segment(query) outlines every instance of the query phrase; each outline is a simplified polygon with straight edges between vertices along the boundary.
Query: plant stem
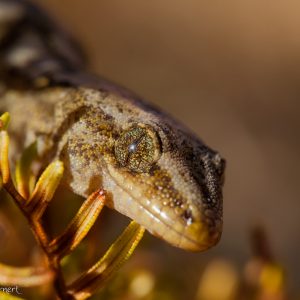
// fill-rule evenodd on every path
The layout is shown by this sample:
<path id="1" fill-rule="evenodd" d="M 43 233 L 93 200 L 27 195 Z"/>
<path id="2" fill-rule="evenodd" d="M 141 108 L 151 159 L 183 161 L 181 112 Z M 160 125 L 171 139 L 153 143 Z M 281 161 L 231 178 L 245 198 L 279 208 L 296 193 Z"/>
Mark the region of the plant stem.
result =
<path id="1" fill-rule="evenodd" d="M 53 272 L 54 276 L 54 280 L 53 284 L 56 291 L 58 297 L 62 300 L 72 300 L 75 298 L 68 294 L 66 284 L 62 272 L 58 257 L 48 251 L 49 247 L 49 238 L 42 225 L 39 219 L 32 218 L 32 215 L 28 213 L 22 204 L 26 202 L 26 201 L 18 192 L 15 188 L 11 180 L 4 184 L 4 187 L 14 200 L 14 201 L 21 211 L 26 218 L 34 235 L 35 238 L 46 256 L 49 267 L 49 269 Z"/>

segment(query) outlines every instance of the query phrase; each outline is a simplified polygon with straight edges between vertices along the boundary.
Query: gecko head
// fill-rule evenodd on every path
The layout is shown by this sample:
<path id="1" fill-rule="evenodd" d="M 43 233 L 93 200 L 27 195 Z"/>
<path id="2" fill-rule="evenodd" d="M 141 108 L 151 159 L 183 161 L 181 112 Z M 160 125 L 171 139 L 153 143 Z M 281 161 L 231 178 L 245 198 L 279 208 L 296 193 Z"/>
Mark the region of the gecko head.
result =
<path id="1" fill-rule="evenodd" d="M 73 138 L 69 136 L 68 141 L 60 157 L 65 163 L 66 184 L 70 185 L 73 191 L 82 196 L 87 196 L 97 188 L 101 187 L 108 192 L 107 205 L 140 224 L 153 234 L 173 245 L 187 250 L 202 251 L 214 246 L 219 240 L 222 232 L 222 189 L 224 174 L 225 162 L 217 152 L 208 147 L 192 133 L 182 125 L 169 116 L 154 107 L 128 96 L 123 96 L 117 93 L 104 93 L 88 89 L 82 89 L 79 95 L 90 105 L 82 111 L 79 120 L 72 126 Z"/>
<path id="2" fill-rule="evenodd" d="M 108 172 L 122 192 L 118 195 L 122 198 L 115 202 L 115 208 L 124 214 L 134 219 L 152 233 L 173 245 L 190 251 L 203 251 L 213 246 L 219 241 L 222 230 L 222 190 L 225 162 L 218 153 L 210 149 L 187 130 L 177 124 L 152 118 L 124 125 L 115 141 L 112 159 L 108 165 Z"/>

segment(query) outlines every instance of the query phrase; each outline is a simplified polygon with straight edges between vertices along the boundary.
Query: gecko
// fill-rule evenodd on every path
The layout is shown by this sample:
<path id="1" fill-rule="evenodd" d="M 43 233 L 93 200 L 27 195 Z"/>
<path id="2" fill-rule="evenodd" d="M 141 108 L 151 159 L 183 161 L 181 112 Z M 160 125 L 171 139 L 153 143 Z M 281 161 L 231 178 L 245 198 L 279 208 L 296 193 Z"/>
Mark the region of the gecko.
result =
<path id="1" fill-rule="evenodd" d="M 27 0 L 0 0 L 0 110 L 10 112 L 13 120 L 11 127 L 13 153 L 17 153 L 36 140 L 39 159 L 42 164 L 61 159 L 65 167 L 63 184 L 76 194 L 85 197 L 100 188 L 104 189 L 108 196 L 107 206 L 134 220 L 145 228 L 152 234 L 172 245 L 189 251 L 204 251 L 217 244 L 222 234 L 223 218 L 223 203 L 222 190 L 224 179 L 225 161 L 218 152 L 209 147 L 189 129 L 159 108 L 143 100 L 127 89 L 87 72 L 85 56 L 79 45 L 42 10 Z"/>

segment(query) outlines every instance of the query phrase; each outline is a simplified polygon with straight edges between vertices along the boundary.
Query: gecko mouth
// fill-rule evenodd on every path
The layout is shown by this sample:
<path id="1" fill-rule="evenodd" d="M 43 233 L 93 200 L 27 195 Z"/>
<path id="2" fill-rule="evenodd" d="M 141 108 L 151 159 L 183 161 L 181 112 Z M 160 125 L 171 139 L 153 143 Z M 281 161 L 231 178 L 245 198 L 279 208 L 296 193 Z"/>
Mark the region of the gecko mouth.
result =
<path id="1" fill-rule="evenodd" d="M 208 230 L 201 224 L 199 224 L 202 229 L 200 233 L 198 230 L 193 230 L 193 224 L 184 226 L 182 231 L 175 229 L 171 224 L 166 222 L 162 216 L 157 211 L 157 213 L 151 210 L 146 207 L 127 190 L 123 188 L 125 192 L 129 194 L 133 199 L 138 202 L 140 209 L 146 214 L 150 216 L 150 218 L 164 226 L 166 228 L 163 230 L 154 230 L 150 228 L 148 224 L 143 224 L 148 231 L 152 234 L 164 240 L 177 247 L 182 248 L 186 250 L 196 251 L 205 250 L 211 247 L 213 245 L 209 242 L 207 242 Z M 185 234 L 189 226 L 190 228 L 189 232 L 193 232 L 195 234 Z"/>
<path id="2" fill-rule="evenodd" d="M 203 222 L 194 222 L 188 225 L 184 225 L 176 222 L 176 220 L 167 223 L 166 213 L 161 210 L 154 211 L 154 206 L 147 206 L 143 203 L 150 203 L 150 199 L 144 199 L 145 201 L 135 195 L 130 188 L 128 188 L 122 184 L 117 176 L 113 176 L 112 172 L 108 171 L 117 186 L 125 193 L 129 196 L 126 197 L 131 200 L 129 205 L 134 206 L 130 209 L 126 208 L 126 209 L 115 207 L 119 212 L 133 219 L 148 230 L 152 234 L 179 248 L 192 251 L 203 251 L 215 245 L 219 239 L 220 233 L 212 235 L 209 231 L 209 228 Z"/>

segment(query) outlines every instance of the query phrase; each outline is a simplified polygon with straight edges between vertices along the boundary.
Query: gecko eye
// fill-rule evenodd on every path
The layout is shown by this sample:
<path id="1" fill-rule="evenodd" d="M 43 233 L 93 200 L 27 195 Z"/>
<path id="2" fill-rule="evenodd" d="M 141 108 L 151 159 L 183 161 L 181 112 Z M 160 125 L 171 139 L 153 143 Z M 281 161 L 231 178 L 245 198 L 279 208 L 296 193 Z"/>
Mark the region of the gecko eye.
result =
<path id="1" fill-rule="evenodd" d="M 123 132 L 116 142 L 115 147 L 115 156 L 120 166 L 125 167 L 134 172 L 139 173 L 143 173 L 148 172 L 153 164 L 159 159 L 161 152 L 160 140 L 156 133 L 150 126 L 140 125 L 135 125 L 127 130 Z"/>

